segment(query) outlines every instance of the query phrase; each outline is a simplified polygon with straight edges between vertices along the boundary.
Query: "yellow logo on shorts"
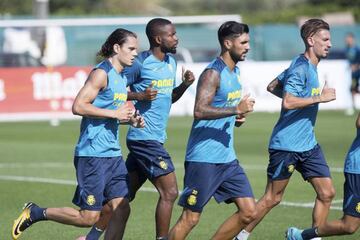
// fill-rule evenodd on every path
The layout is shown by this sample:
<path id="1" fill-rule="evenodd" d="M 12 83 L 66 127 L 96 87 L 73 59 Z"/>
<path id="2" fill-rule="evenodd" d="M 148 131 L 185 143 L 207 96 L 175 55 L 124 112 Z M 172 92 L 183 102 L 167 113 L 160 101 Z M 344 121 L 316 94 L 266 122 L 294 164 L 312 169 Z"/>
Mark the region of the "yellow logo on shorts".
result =
<path id="1" fill-rule="evenodd" d="M 190 206 L 192 206 L 196 204 L 197 202 L 197 196 L 196 196 L 198 192 L 197 190 L 193 190 L 191 195 L 188 197 L 187 202 Z"/>
<path id="2" fill-rule="evenodd" d="M 162 169 L 167 170 L 168 166 L 166 162 L 165 162 L 161 156 L 159 158 L 158 156 L 159 162 L 160 160 L 159 164 Z"/>
<path id="3" fill-rule="evenodd" d="M 88 195 L 87 200 L 87 204 L 90 206 L 94 205 L 96 202 L 94 195 Z"/>
<path id="4" fill-rule="evenodd" d="M 288 171 L 289 173 L 293 173 L 295 169 L 295 166 L 291 164 L 291 165 L 288 166 Z"/>
<path id="5" fill-rule="evenodd" d="M 160 161 L 160 163 L 159 163 L 161 168 L 165 170 L 169 167 L 168 166 L 166 162 L 164 161 Z"/>
<path id="6" fill-rule="evenodd" d="M 358 202 L 356 208 L 355 208 L 358 213 L 360 213 L 360 202 Z"/>

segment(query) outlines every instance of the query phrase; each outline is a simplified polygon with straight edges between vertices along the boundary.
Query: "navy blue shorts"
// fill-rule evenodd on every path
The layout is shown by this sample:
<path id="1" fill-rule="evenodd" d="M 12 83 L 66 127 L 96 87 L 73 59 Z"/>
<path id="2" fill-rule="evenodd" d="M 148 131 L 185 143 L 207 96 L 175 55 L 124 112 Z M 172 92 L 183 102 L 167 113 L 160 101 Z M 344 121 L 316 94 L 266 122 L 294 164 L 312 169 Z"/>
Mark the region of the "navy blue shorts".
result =
<path id="1" fill-rule="evenodd" d="M 202 212 L 203 208 L 213 196 L 218 203 L 225 201 L 227 203 L 231 203 L 236 198 L 254 197 L 250 184 L 246 175 L 236 159 L 232 162 L 223 164 L 217 164 L 196 162 L 186 161 L 185 164 L 184 189 L 180 197 L 178 204 L 183 207 L 189 209 L 194 212 Z"/>
<path id="2" fill-rule="evenodd" d="M 279 150 L 269 149 L 269 158 L 270 158 L 267 170 L 267 174 L 269 179 L 274 180 L 282 180 L 290 178 L 295 169 L 300 172 L 304 180 L 308 180 L 309 178 L 320 177 L 331 177 L 330 171 L 320 146 L 316 145 L 313 149 L 303 152 L 292 152 Z"/>
<path id="3" fill-rule="evenodd" d="M 345 176 L 344 191 L 343 210 L 344 214 L 359 218 L 360 218 L 360 174 L 358 174 L 344 173 Z"/>
<path id="4" fill-rule="evenodd" d="M 74 156 L 74 163 L 76 170 L 78 184 L 73 199 L 73 203 L 82 209 L 87 210 L 100 211 L 105 203 L 114 198 L 128 198 L 128 173 L 124 162 L 121 156 L 117 157 L 80 157 Z"/>
<path id="5" fill-rule="evenodd" d="M 129 172 L 135 171 L 139 173 L 140 181 L 143 182 L 147 179 L 151 180 L 160 176 L 170 174 L 168 173 L 174 172 L 175 169 L 170 156 L 163 146 L 163 144 L 157 141 L 151 140 L 144 140 L 138 141 L 128 140 L 127 145 L 129 152 L 126 162 L 126 166 Z"/>

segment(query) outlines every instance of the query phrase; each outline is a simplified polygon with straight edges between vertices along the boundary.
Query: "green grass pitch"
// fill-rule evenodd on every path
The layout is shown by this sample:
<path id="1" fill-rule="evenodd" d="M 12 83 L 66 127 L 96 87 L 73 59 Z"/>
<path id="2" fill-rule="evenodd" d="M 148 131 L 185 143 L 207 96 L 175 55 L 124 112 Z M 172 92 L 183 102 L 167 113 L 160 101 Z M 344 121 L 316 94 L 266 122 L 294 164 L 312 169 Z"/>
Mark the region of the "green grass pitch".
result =
<path id="1" fill-rule="evenodd" d="M 79 133 L 79 121 L 64 121 L 57 127 L 51 127 L 48 122 L 0 123 L 0 240 L 12 239 L 10 233 L 13 221 L 18 215 L 23 204 L 28 201 L 33 201 L 44 207 L 52 207 L 73 206 L 71 202 L 75 186 L 75 172 L 73 166 L 73 152 Z M 247 122 L 240 128 L 235 130 L 235 147 L 237 155 L 249 178 L 256 198 L 262 197 L 266 181 L 266 168 L 268 159 L 267 146 L 270 135 L 279 113 L 254 113 L 247 118 Z M 318 117 L 316 127 L 316 136 L 332 169 L 332 174 L 337 194 L 329 218 L 334 219 L 341 217 L 343 176 L 342 169 L 345 155 L 355 135 L 355 116 L 349 117 L 338 111 L 320 111 Z M 270 212 L 254 231 L 250 240 L 273 240 L 284 239 L 284 233 L 288 226 L 295 225 L 301 228 L 311 226 L 311 207 L 306 207 L 314 201 L 315 195 L 310 185 L 302 180 L 299 173 L 294 173 L 286 192 L 283 200 L 285 204 L 278 206 Z M 135 201 L 131 204 L 132 212 L 127 227 L 124 239 L 155 239 L 154 212 L 158 194 L 151 191 L 152 185 L 146 182 L 143 190 L 138 193 Z M 182 190 L 182 180 L 184 172 L 183 164 L 187 140 L 192 122 L 192 117 L 172 117 L 169 122 L 168 133 L 168 139 L 165 145 L 175 163 L 178 180 L 179 190 Z M 226 217 L 233 213 L 236 209 L 234 205 L 218 204 L 212 199 L 205 209 L 198 225 L 187 238 L 196 240 L 209 239 Z M 89 229 L 83 229 L 50 222 L 41 222 L 33 226 L 24 233 L 20 239 L 26 240 L 73 239 L 86 233 Z M 176 205 L 173 212 L 172 224 L 174 224 L 181 212 L 181 208 Z M 331 239 L 360 239 L 360 230 L 355 235 L 343 237 L 334 237 Z M 123 155 L 127 155 L 124 138 L 122 137 Z M 121 136 L 126 135 L 126 126 L 121 126 Z"/>

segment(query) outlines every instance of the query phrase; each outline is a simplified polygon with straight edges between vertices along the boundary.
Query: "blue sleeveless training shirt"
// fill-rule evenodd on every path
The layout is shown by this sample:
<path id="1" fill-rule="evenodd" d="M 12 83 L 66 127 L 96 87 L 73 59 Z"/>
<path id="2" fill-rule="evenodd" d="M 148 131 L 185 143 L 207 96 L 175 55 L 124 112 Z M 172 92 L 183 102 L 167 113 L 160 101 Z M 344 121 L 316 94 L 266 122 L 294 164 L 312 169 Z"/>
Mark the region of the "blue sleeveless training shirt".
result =
<path id="1" fill-rule="evenodd" d="M 236 159 L 236 156 L 233 145 L 233 135 L 235 120 L 235 116 L 221 118 L 210 120 L 194 120 L 188 142 L 186 153 L 186 161 L 213 163 L 227 163 Z M 233 71 L 230 70 L 221 58 L 217 58 L 209 64 L 205 70 L 212 69 L 220 73 L 220 86 L 217 90 L 211 104 L 214 107 L 224 108 L 229 107 L 234 107 L 240 102 L 242 90 L 240 79 L 240 73 L 238 67 L 235 67 Z"/>
<path id="2" fill-rule="evenodd" d="M 119 140 L 119 123 L 117 119 L 94 118 L 82 116 L 80 131 L 80 136 L 75 149 L 75 156 L 107 157 L 114 157 L 121 156 L 121 152 Z M 95 67 L 95 69 L 103 69 L 107 74 L 107 87 L 100 91 L 92 104 L 97 107 L 101 108 L 114 110 L 127 101 L 127 93 L 126 84 L 127 80 L 125 75 L 116 71 L 108 60 L 104 60 Z"/>

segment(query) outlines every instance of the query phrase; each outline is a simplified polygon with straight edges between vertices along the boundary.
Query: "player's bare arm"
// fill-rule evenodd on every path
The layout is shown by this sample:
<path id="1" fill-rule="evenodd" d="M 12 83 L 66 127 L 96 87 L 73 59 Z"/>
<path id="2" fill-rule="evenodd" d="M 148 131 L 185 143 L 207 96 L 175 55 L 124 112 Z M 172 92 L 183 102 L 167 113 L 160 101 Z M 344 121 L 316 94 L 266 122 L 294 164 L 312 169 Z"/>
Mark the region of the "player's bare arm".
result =
<path id="1" fill-rule="evenodd" d="M 92 103 L 95 99 L 99 92 L 106 87 L 107 81 L 107 76 L 104 70 L 99 69 L 95 69 L 97 70 L 92 71 L 89 76 L 83 87 L 79 92 L 77 96 L 74 101 L 73 107 L 72 108 L 73 114 L 83 116 L 102 118 L 115 118 L 121 121 L 129 121 L 132 114 L 132 109 L 128 106 L 122 106 L 118 109 L 114 111 L 115 110 L 104 109 L 96 107 Z"/>
<path id="2" fill-rule="evenodd" d="M 190 85 L 195 81 L 195 77 L 192 71 L 188 70 L 185 71 L 184 67 L 182 67 L 182 82 L 179 86 L 174 89 L 173 88 L 172 97 L 172 103 L 174 103 L 179 99 L 180 99 L 183 94 Z"/>
<path id="3" fill-rule="evenodd" d="M 336 92 L 334 88 L 329 88 L 325 85 L 323 89 L 321 94 L 317 96 L 314 96 L 306 98 L 295 97 L 295 96 L 291 94 L 286 92 L 284 95 L 282 104 L 285 109 L 294 109 L 306 107 L 316 103 L 324 103 L 332 101 L 336 99 Z"/>
<path id="4" fill-rule="evenodd" d="M 212 69 L 208 69 L 201 75 L 198 84 L 196 97 L 195 101 L 194 114 L 195 119 L 216 119 L 236 115 L 240 115 L 245 113 L 245 110 L 243 110 L 245 104 L 243 102 L 240 108 L 240 104 L 235 107 L 228 107 L 220 108 L 211 106 L 212 101 L 219 86 L 220 82 L 220 77 L 218 72 Z"/>
<path id="5" fill-rule="evenodd" d="M 283 84 L 276 78 L 270 82 L 267 87 L 267 91 L 280 98 L 284 97 L 283 96 Z"/>
<path id="6" fill-rule="evenodd" d="M 156 97 L 158 92 L 157 89 L 153 88 L 153 83 L 152 83 L 144 90 L 146 91 L 140 92 L 128 92 L 128 95 L 127 100 L 148 101 L 153 101 Z"/>

